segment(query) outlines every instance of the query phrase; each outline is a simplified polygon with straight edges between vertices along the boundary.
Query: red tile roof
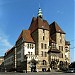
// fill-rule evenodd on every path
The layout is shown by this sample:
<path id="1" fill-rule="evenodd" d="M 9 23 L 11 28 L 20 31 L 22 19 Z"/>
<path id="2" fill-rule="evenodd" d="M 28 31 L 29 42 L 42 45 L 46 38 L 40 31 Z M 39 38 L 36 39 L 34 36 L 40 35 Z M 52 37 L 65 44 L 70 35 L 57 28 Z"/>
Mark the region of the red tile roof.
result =
<path id="1" fill-rule="evenodd" d="M 65 34 L 63 30 L 60 28 L 56 22 L 53 22 L 53 23 L 49 25 L 47 21 L 42 19 L 39 17 L 36 18 L 34 17 L 33 16 L 30 27 L 29 26 L 29 30 L 23 30 L 20 35 L 18 39 L 19 40 L 21 38 L 25 38 L 23 39 L 27 42 L 34 42 L 33 37 L 32 38 L 31 33 L 38 29 L 38 28 L 41 29 L 39 28 L 44 29 L 51 31 L 50 32 L 50 36 L 55 33 L 57 32 Z M 50 38 L 50 42 L 56 42 L 54 40 Z"/>
<path id="2" fill-rule="evenodd" d="M 10 49 L 8 49 L 5 53 L 6 55 L 13 51 L 14 49 L 15 51 L 15 46 L 14 46 Z"/>
<path id="3" fill-rule="evenodd" d="M 35 31 L 35 30 L 39 28 L 40 30 L 40 28 L 44 29 L 49 30 L 49 25 L 47 21 L 42 19 L 39 17 L 36 18 L 34 17 L 33 16 L 31 24 L 29 28 L 30 31 L 31 29 L 31 33 Z"/>
<path id="4" fill-rule="evenodd" d="M 60 33 L 65 34 L 65 33 L 58 25 L 55 21 L 51 24 L 50 23 L 49 29 L 50 27 L 50 33 L 51 35 L 57 32 Z"/>
<path id="5" fill-rule="evenodd" d="M 11 50 L 9 49 L 5 52 L 7 53 Z"/>
<path id="6" fill-rule="evenodd" d="M 33 42 L 34 44 L 34 41 L 31 36 L 30 31 L 31 30 L 22 30 L 22 31 L 17 41 L 22 38 L 24 38 L 25 42 Z"/>

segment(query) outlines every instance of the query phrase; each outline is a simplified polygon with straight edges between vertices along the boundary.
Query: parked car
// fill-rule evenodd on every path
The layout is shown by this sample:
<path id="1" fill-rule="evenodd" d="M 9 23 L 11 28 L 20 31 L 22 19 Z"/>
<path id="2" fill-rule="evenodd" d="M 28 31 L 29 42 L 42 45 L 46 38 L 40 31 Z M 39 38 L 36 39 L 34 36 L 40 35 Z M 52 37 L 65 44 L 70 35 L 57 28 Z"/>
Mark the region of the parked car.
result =
<path id="1" fill-rule="evenodd" d="M 69 73 L 75 73 L 75 68 L 70 68 L 66 71 Z"/>

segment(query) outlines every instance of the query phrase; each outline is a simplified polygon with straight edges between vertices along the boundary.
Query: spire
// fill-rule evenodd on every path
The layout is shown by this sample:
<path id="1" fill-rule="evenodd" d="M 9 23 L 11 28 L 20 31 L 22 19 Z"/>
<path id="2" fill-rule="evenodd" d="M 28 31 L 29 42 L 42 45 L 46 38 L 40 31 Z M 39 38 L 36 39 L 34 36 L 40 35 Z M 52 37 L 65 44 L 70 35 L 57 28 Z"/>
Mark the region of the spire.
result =
<path id="1" fill-rule="evenodd" d="M 38 13 L 38 17 L 42 18 L 43 16 L 41 8 L 39 8 Z"/>

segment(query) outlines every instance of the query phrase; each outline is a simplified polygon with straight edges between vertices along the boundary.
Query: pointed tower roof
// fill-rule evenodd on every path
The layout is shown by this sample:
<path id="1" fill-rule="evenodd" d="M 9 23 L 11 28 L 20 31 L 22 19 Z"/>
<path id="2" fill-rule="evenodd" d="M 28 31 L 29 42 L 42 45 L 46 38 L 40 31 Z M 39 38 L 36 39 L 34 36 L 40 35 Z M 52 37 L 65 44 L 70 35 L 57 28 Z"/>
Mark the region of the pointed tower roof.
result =
<path id="1" fill-rule="evenodd" d="M 43 16 L 41 8 L 39 8 L 38 13 L 38 17 L 42 18 Z"/>
<path id="2" fill-rule="evenodd" d="M 51 35 L 57 32 L 60 33 L 65 34 L 65 33 L 58 25 L 55 21 L 49 25 L 50 33 Z"/>
<path id="3" fill-rule="evenodd" d="M 31 33 L 35 31 L 37 29 L 44 29 L 49 30 L 49 25 L 47 21 L 40 18 L 41 17 L 34 18 L 33 16 L 31 24 L 29 28 L 30 31 L 31 29 Z"/>
<path id="4" fill-rule="evenodd" d="M 43 20 L 42 16 L 43 16 L 41 8 L 39 8 L 38 13 L 38 14 L 37 18 L 33 17 L 31 23 L 30 28 L 29 26 L 29 31 L 30 29 L 31 33 L 35 31 L 37 29 L 44 29 L 49 30 L 49 25 L 47 21 L 45 20 Z"/>

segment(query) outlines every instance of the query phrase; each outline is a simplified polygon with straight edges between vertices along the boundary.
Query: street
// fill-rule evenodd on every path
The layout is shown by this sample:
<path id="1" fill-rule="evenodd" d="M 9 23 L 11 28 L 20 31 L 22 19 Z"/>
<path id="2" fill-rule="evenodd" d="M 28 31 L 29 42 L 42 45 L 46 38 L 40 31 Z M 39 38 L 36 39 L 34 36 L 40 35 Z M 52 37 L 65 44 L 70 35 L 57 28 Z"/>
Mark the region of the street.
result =
<path id="1" fill-rule="evenodd" d="M 0 75 L 75 75 L 75 73 L 67 73 L 55 72 L 41 72 L 29 73 L 20 73 L 8 72 L 4 73 L 6 72 L 0 72 Z"/>

